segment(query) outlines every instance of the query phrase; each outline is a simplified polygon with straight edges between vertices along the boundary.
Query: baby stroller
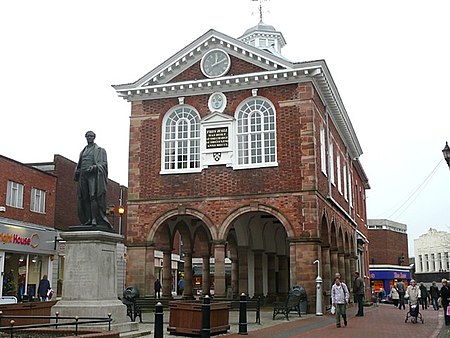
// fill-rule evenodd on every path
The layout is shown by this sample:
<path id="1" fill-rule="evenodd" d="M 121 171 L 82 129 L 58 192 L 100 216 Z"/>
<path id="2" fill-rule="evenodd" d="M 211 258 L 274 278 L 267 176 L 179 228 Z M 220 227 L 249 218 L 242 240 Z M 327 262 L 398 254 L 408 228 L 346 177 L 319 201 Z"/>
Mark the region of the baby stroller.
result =
<path id="1" fill-rule="evenodd" d="M 405 323 L 407 323 L 409 319 L 410 319 L 412 323 L 417 323 L 419 319 L 423 325 L 424 321 L 422 315 L 419 310 L 419 305 L 418 303 L 412 304 L 410 302 L 409 307 L 409 311 L 408 311 L 405 319 Z"/>

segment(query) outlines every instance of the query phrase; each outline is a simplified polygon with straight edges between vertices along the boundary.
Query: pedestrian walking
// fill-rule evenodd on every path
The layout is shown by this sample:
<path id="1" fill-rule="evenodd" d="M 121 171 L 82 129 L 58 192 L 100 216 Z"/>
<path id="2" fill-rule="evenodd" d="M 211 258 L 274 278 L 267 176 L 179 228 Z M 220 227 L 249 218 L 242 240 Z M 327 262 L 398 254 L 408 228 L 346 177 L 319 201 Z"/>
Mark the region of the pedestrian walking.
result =
<path id="1" fill-rule="evenodd" d="M 331 291 L 332 301 L 332 305 L 335 309 L 336 323 L 337 328 L 341 327 L 341 315 L 344 322 L 344 326 L 347 326 L 348 322 L 347 321 L 346 307 L 349 300 L 349 292 L 346 284 L 340 281 L 340 277 L 335 277 L 335 282 L 333 286 Z"/>
<path id="2" fill-rule="evenodd" d="M 397 290 L 399 294 L 399 309 L 405 309 L 405 293 L 406 291 L 405 286 L 402 280 L 400 279 L 399 278 L 397 285 Z"/>
<path id="3" fill-rule="evenodd" d="M 365 290 L 364 283 L 363 279 L 360 276 L 358 271 L 355 271 L 354 274 L 355 280 L 354 278 L 353 288 L 353 292 L 356 298 L 356 299 L 358 306 L 358 311 L 356 315 L 357 316 L 362 316 L 364 315 L 363 311 L 363 307 L 364 291 Z"/>
<path id="4" fill-rule="evenodd" d="M 160 279 L 156 279 L 154 283 L 154 286 L 155 298 L 160 299 L 160 293 L 162 286 L 159 280 Z"/>
<path id="5" fill-rule="evenodd" d="M 38 296 L 40 297 L 41 301 L 46 301 L 48 296 L 48 291 L 51 290 L 50 283 L 47 277 L 47 275 L 43 275 L 43 278 L 40 280 L 38 288 Z"/>
<path id="6" fill-rule="evenodd" d="M 420 299 L 420 303 L 422 307 L 422 310 L 424 310 L 428 308 L 428 291 L 426 287 L 423 283 L 424 282 L 420 282 L 420 286 L 419 287 L 421 296 Z"/>
<path id="7" fill-rule="evenodd" d="M 435 281 L 433 281 L 431 287 L 430 285 L 429 293 L 432 305 L 434 310 L 436 311 L 440 308 L 438 306 L 439 290 L 437 286 Z"/>
<path id="8" fill-rule="evenodd" d="M 442 284 L 439 295 L 440 297 L 440 301 L 442 305 L 444 313 L 445 321 L 445 325 L 450 325 L 450 316 L 447 315 L 447 307 L 449 306 L 450 298 L 450 288 L 448 285 L 447 279 L 442 279 L 441 284 Z"/>
<path id="9" fill-rule="evenodd" d="M 399 301 L 399 294 L 396 287 L 397 281 L 398 280 L 394 280 L 394 284 L 390 291 L 390 295 L 389 296 L 393 303 L 395 307 L 398 307 Z"/>

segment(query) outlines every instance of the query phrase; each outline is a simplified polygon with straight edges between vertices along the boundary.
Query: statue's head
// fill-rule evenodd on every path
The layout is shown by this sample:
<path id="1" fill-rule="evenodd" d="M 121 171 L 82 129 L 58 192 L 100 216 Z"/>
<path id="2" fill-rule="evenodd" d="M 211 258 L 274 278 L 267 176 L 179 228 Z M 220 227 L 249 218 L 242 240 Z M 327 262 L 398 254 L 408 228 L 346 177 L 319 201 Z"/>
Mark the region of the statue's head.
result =
<path id="1" fill-rule="evenodd" d="M 96 134 L 92 131 L 87 131 L 85 135 L 85 137 L 88 137 L 89 134 L 93 135 L 94 139 L 96 136 Z"/>
<path id="2" fill-rule="evenodd" d="M 93 144 L 96 136 L 94 132 L 92 131 L 87 131 L 85 135 L 86 139 L 88 144 Z"/>

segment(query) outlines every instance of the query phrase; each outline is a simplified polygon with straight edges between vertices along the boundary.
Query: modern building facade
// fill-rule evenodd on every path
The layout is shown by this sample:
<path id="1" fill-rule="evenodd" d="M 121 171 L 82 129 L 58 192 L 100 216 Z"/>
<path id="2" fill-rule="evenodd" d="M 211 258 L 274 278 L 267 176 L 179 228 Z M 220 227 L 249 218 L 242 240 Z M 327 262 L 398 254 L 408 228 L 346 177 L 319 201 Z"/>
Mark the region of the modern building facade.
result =
<path id="1" fill-rule="evenodd" d="M 170 265 L 176 234 L 181 236 L 185 283 L 184 297 L 190 298 L 194 296 L 192 260 L 200 259 L 202 263 L 202 293 L 209 294 L 213 288 L 215 297 L 236 296 L 242 293 L 270 298 L 287 293 L 291 286 L 303 285 L 309 296 L 309 310 L 315 309 L 317 267 L 324 281 L 324 291 L 330 290 L 333 275 L 338 271 L 349 284 L 356 269 L 368 276 L 368 256 L 365 189 L 371 188 L 359 159 L 362 151 L 354 130 L 325 61 L 291 62 L 281 55 L 281 49 L 286 43 L 283 35 L 272 26 L 260 22 L 237 39 L 213 30 L 207 32 L 133 83 L 113 86 L 121 98 L 131 101 L 127 245 L 128 251 L 127 284 L 136 286 L 145 294 L 153 294 L 155 252 L 162 252 L 163 297 L 171 297 L 172 270 Z M 226 277 L 226 260 L 231 261 L 230 278 Z"/>
<path id="2" fill-rule="evenodd" d="M 56 190 L 57 180 L 55 176 L 27 166 L 11 159 L 0 155 L 0 234 L 1 238 L 0 247 L 0 296 L 15 296 L 19 301 L 37 296 L 37 287 L 41 278 L 47 274 L 52 286 L 56 284 L 54 258 L 56 253 L 55 242 L 57 233 L 54 227 L 54 216 L 56 201 Z"/>
<path id="3" fill-rule="evenodd" d="M 402 280 L 407 286 L 411 278 L 408 251 L 408 246 L 407 225 L 397 222 L 385 219 L 368 219 L 369 237 L 370 267 L 370 275 L 372 291 L 378 293 L 382 287 L 388 295 L 394 283 L 394 279 Z"/>
<path id="4" fill-rule="evenodd" d="M 414 240 L 415 268 L 415 276 L 418 281 L 428 283 L 435 281 L 440 282 L 442 278 L 450 279 L 450 262 L 449 258 L 450 244 L 450 233 L 445 231 L 441 231 L 431 228 L 427 232 Z"/>

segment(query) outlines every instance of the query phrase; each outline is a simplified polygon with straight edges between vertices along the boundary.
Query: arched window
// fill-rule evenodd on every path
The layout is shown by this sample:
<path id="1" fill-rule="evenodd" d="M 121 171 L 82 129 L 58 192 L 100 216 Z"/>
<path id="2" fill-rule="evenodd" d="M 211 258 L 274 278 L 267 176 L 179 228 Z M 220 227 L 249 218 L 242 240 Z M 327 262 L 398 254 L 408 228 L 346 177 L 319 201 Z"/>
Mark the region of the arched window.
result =
<path id="1" fill-rule="evenodd" d="M 276 116 L 273 104 L 267 99 L 260 97 L 252 97 L 241 104 L 236 112 L 237 128 L 237 166 L 247 166 L 251 167 L 260 166 L 269 166 L 277 164 L 276 151 Z"/>
<path id="2" fill-rule="evenodd" d="M 200 118 L 198 112 L 193 108 L 186 105 L 178 106 L 167 113 L 163 123 L 163 138 L 162 143 L 163 145 L 162 172 L 195 172 L 199 171 L 200 165 Z"/>

